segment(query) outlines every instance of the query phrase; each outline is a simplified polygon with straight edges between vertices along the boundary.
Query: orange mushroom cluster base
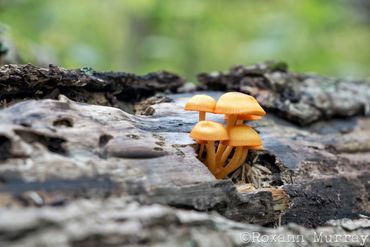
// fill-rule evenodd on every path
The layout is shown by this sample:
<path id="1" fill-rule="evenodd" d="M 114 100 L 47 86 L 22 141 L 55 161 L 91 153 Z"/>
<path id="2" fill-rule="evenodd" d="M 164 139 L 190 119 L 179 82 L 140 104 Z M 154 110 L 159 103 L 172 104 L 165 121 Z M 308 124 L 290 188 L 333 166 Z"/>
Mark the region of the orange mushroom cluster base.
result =
<path id="1" fill-rule="evenodd" d="M 260 137 L 254 129 L 246 125 L 245 121 L 259 120 L 266 114 L 255 98 L 249 95 L 237 92 L 229 92 L 221 96 L 217 102 L 211 97 L 207 95 L 196 95 L 191 98 L 185 106 L 185 110 L 199 112 L 199 122 L 193 128 L 190 135 L 199 145 L 198 159 L 202 160 L 205 146 L 206 152 L 206 156 L 205 163 L 210 171 L 214 174 L 217 179 L 222 179 L 240 167 L 245 161 L 248 154 L 248 150 L 262 148 L 262 142 Z M 225 125 L 212 121 L 206 121 L 206 112 L 217 114 L 224 114 Z"/>

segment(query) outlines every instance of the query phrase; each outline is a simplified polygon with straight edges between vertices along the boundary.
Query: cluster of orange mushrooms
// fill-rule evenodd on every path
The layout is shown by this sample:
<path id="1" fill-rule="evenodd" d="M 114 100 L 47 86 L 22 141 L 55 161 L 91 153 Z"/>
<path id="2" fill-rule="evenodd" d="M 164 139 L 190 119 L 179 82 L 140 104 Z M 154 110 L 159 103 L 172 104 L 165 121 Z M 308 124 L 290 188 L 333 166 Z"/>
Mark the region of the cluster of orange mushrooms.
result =
<path id="1" fill-rule="evenodd" d="M 185 106 L 185 110 L 199 112 L 199 122 L 193 128 L 190 135 L 199 145 L 198 159 L 202 160 L 204 149 L 206 146 L 206 156 L 205 163 L 210 171 L 214 174 L 216 178 L 221 180 L 244 164 L 248 154 L 248 150 L 262 148 L 262 142 L 260 137 L 254 129 L 244 124 L 244 121 L 260 120 L 266 114 L 255 98 L 249 95 L 237 92 L 229 92 L 221 96 L 217 102 L 211 97 L 207 95 L 196 95 L 191 98 Z M 224 114 L 225 125 L 212 121 L 206 121 L 206 112 L 217 114 Z"/>

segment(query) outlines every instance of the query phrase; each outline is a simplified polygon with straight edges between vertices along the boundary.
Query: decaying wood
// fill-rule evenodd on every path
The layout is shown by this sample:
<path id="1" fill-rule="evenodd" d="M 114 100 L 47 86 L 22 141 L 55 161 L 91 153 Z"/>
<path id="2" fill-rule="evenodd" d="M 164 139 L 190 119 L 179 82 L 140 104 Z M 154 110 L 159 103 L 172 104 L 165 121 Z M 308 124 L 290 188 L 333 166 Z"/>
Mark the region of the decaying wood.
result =
<path id="1" fill-rule="evenodd" d="M 284 99 L 284 91 L 252 85 L 250 81 L 265 81 L 266 72 L 241 68 L 243 78 L 229 75 L 203 75 L 205 85 L 212 89 L 238 90 L 251 92 L 266 106 L 279 114 L 269 113 L 263 120 L 249 123 L 262 135 L 264 150 L 250 151 L 246 165 L 271 171 L 264 184 L 264 190 L 242 185 L 248 182 L 241 170 L 237 170 L 233 180 L 217 180 L 196 157 L 195 144 L 187 135 L 198 119 L 197 113 L 183 111 L 184 103 L 195 93 L 159 95 L 136 104 L 136 111 L 146 116 L 135 116 L 121 110 L 129 108 L 133 112 L 133 102 L 157 92 L 176 91 L 183 83 L 181 78 L 167 73 L 141 77 L 123 73 L 100 73 L 87 70 L 66 70 L 52 66 L 48 70 L 29 66 L 10 65 L 0 68 L 0 96 L 7 101 L 0 113 L 0 228 L 0 240 L 8 246 L 27 243 L 36 246 L 50 241 L 50 234 L 55 234 L 65 246 L 87 246 L 110 243 L 114 246 L 125 244 L 134 246 L 143 245 L 174 246 L 182 244 L 184 239 L 206 245 L 208 240 L 211 246 L 241 246 L 240 233 L 247 231 L 301 233 L 308 237 L 313 231 L 293 224 L 277 230 L 243 224 L 248 223 L 269 226 L 276 224 L 283 211 L 282 224 L 295 223 L 308 227 L 324 226 L 330 220 L 346 218 L 357 219 L 370 215 L 369 191 L 370 165 L 370 119 L 362 116 L 321 121 L 336 116 L 333 103 L 328 105 L 312 118 L 307 118 L 306 113 L 298 115 L 294 107 L 274 108 L 268 104 Z M 366 110 L 368 86 L 361 84 L 363 92 L 357 99 L 361 99 L 361 106 L 349 106 L 349 116 L 367 112 L 354 109 Z M 307 80 L 298 80 L 285 85 L 294 89 L 294 94 L 301 91 L 300 84 L 311 90 Z M 283 73 L 284 78 L 294 76 L 283 68 L 275 65 L 270 74 Z M 299 123 L 318 122 L 304 127 L 299 127 L 278 117 L 281 113 L 287 118 Z M 330 88 L 323 87 L 318 94 L 334 98 Z M 316 109 L 316 102 L 303 100 L 295 102 Z M 207 119 L 223 122 L 223 116 L 208 114 Z M 339 225 L 326 228 L 334 232 L 348 230 Z M 217 98 L 224 92 L 202 92 Z M 354 231 L 368 231 L 368 226 L 361 226 Z M 205 212 L 216 212 L 229 219 L 222 218 Z M 118 101 L 105 101 L 114 94 Z M 104 101 L 92 100 L 98 94 Z M 190 209 L 204 212 L 183 211 L 178 209 Z M 72 229 L 80 229 L 74 235 Z M 335 104 L 336 109 L 345 109 Z M 288 106 L 293 102 L 287 98 Z M 215 77 L 221 81 L 217 85 Z M 248 81 L 246 91 L 244 81 Z M 22 100 L 31 98 L 38 100 Z"/>
<path id="2" fill-rule="evenodd" d="M 263 227 L 256 225 L 243 224 L 228 220 L 218 215 L 171 208 L 159 205 L 143 205 L 128 198 L 111 198 L 103 201 L 94 199 L 76 201 L 64 207 L 51 207 L 19 209 L 0 209 L 0 244 L 7 247 L 24 246 L 73 246 L 77 247 L 94 246 L 194 246 L 227 247 L 256 246 L 286 246 L 290 247 L 315 246 L 368 246 L 370 231 L 370 220 L 365 218 L 353 221 L 351 220 L 331 221 L 324 226 L 316 229 L 309 229 L 293 224 L 276 229 Z M 338 239 L 342 241 L 338 243 Z"/>
<path id="3" fill-rule="evenodd" d="M 251 223 L 268 224 L 274 221 L 271 193 L 254 192 L 241 195 L 237 192 L 231 181 L 217 181 L 195 157 L 194 144 L 188 137 L 188 133 L 197 120 L 196 114 L 182 111 L 182 105 L 188 98 L 177 95 L 180 99 L 173 102 L 154 105 L 155 114 L 150 117 L 133 116 L 115 108 L 75 103 L 62 96 L 60 101 L 48 100 L 22 102 L 1 111 L 2 163 L 0 167 L 1 177 L 4 183 L 1 189 L 3 193 L 16 194 L 15 198 L 23 198 L 22 194 L 37 190 L 51 190 L 52 194 L 57 194 L 57 204 L 64 197 L 65 203 L 75 197 L 114 195 L 125 193 L 136 196 L 145 202 L 158 202 L 179 207 L 201 210 L 215 210 L 230 218 Z M 342 138 L 338 138 L 338 133 L 332 128 L 329 133 L 319 133 L 297 128 L 286 123 L 282 124 L 268 116 L 267 119 L 253 123 L 262 136 L 266 150 L 251 152 L 248 160 L 252 166 L 253 161 L 268 168 L 272 173 L 271 186 L 283 186 L 289 195 L 292 205 L 283 218 L 283 222 L 294 222 L 309 226 L 319 225 L 332 218 L 356 217 L 360 214 L 366 214 L 369 208 L 367 184 L 369 176 L 368 147 L 368 119 L 358 119 Z M 348 146 L 354 139 L 361 154 L 347 153 Z M 222 122 L 221 116 L 211 116 Z M 57 193 L 64 189 L 66 193 Z M 321 130 L 325 128 L 323 123 Z"/>
<path id="4" fill-rule="evenodd" d="M 268 114 L 264 119 L 250 123 L 261 135 L 265 150 L 257 151 L 250 151 L 247 161 L 249 165 L 258 164 L 268 168 L 272 173 L 270 186 L 283 186 L 290 198 L 290 208 L 283 216 L 283 223 L 294 222 L 298 224 L 313 227 L 323 224 L 330 219 L 351 218 L 356 218 L 363 214 L 370 215 L 370 205 L 369 201 L 370 195 L 369 185 L 370 171 L 370 119 L 361 117 L 323 121 L 307 127 L 298 127 L 278 118 L 272 114 Z M 184 119 L 182 123 L 177 125 L 172 121 L 172 131 L 188 133 L 196 120 L 196 114 L 181 111 L 182 107 L 191 95 L 174 95 L 175 102 L 169 103 L 162 103 L 152 106 L 155 111 L 153 117 L 171 116 Z M 209 114 L 209 120 L 223 121 L 222 116 Z M 220 92 L 202 92 L 217 98 L 223 94 Z"/>
<path id="5" fill-rule="evenodd" d="M 233 67 L 227 72 L 202 73 L 198 75 L 198 79 L 207 90 L 234 91 L 240 91 L 248 93 L 255 96 L 264 107 L 293 122 L 304 125 L 321 120 L 325 120 L 337 117 L 345 117 L 359 115 L 370 116 L 370 100 L 369 81 L 361 80 L 348 80 L 325 77 L 319 75 L 288 72 L 288 67 L 285 63 L 271 62 L 255 65 L 250 67 L 238 66 Z"/>
<path id="6" fill-rule="evenodd" d="M 0 193 L 12 196 L 17 205 L 27 206 L 35 204 L 34 199 L 28 195 L 33 192 L 38 193 L 41 205 L 66 203 L 80 197 L 103 197 L 128 195 L 135 195 L 137 199 L 145 203 L 157 202 L 174 206 L 205 211 L 215 210 L 230 218 L 252 223 L 267 224 L 275 221 L 271 193 L 263 191 L 242 194 L 237 192 L 231 181 L 218 181 L 194 155 L 193 142 L 186 132 L 177 132 L 173 125 L 180 126 L 183 120 L 176 117 L 147 118 L 134 116 L 115 108 L 77 103 L 62 96 L 59 101 L 53 100 L 25 101 L 0 111 L 1 162 L 0 169 L 0 178 L 2 182 Z"/>
<path id="7" fill-rule="evenodd" d="M 27 65 L 5 65 L 0 68 L 0 101 L 3 101 L 3 105 L 10 104 L 21 100 L 30 99 L 56 99 L 60 93 L 65 95 L 69 98 L 81 102 L 118 107 L 127 111 L 133 111 L 132 107 L 129 103 L 151 96 L 159 92 L 175 92 L 183 85 L 184 81 L 181 77 L 165 71 L 154 73 L 150 73 L 143 76 L 139 76 L 134 74 L 121 72 L 97 72 L 89 68 L 85 68 L 73 70 L 67 70 L 50 64 L 49 68 L 40 68 L 29 64 Z"/>

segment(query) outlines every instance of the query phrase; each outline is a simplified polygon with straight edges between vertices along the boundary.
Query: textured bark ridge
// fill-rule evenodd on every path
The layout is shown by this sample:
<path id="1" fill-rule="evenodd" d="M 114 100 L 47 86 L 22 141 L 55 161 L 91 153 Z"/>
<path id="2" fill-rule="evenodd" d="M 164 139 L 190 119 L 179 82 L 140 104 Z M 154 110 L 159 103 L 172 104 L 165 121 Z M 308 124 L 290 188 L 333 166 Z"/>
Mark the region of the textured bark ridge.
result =
<path id="1" fill-rule="evenodd" d="M 337 117 L 345 117 L 357 115 L 370 115 L 370 92 L 368 89 L 369 82 L 357 80 L 349 80 L 330 78 L 312 74 L 306 74 L 289 72 L 286 64 L 273 62 L 268 63 L 259 64 L 249 67 L 239 66 L 233 67 L 227 72 L 202 73 L 198 75 L 198 79 L 206 89 L 210 90 L 231 91 L 241 91 L 254 95 L 263 106 L 288 120 L 299 124 L 304 125 L 321 120 L 325 120 Z"/>
<path id="2" fill-rule="evenodd" d="M 205 246 L 246 246 L 240 239 L 242 233 L 257 231 L 263 233 L 304 234 L 307 246 L 318 246 L 311 238 L 315 230 L 302 227 L 315 227 L 333 234 L 347 232 L 355 234 L 369 233 L 370 199 L 370 119 L 362 116 L 320 121 L 305 127 L 299 127 L 270 113 L 262 120 L 250 124 L 261 134 L 265 150 L 251 151 L 247 161 L 252 166 L 258 164 L 268 168 L 272 173 L 265 185 L 284 190 L 289 196 L 289 207 L 282 216 L 282 223 L 288 225 L 276 230 L 246 223 L 270 226 L 275 225 L 282 211 L 276 210 L 276 201 L 271 192 L 263 190 L 248 190 L 230 180 L 216 180 L 203 164 L 196 158 L 194 142 L 188 137 L 188 133 L 197 121 L 197 113 L 183 111 L 184 104 L 194 93 L 156 95 L 136 105 L 135 110 L 147 116 L 132 115 L 122 110 L 127 100 L 132 108 L 132 96 L 122 98 L 119 105 L 77 97 L 73 100 L 59 93 L 64 92 L 89 97 L 93 95 L 112 95 L 118 87 L 123 87 L 116 92 L 151 92 L 155 86 L 157 92 L 171 91 L 182 85 L 180 78 L 175 76 L 136 80 L 130 84 L 124 80 L 126 73 L 113 73 L 116 79 L 110 79 L 108 75 L 95 72 L 86 77 L 84 70 L 70 71 L 55 67 L 46 70 L 29 66 L 5 66 L 0 69 L 0 95 L 12 104 L 0 111 L 0 246 L 28 246 L 54 245 L 49 241 L 56 241 L 62 246 L 95 246 L 99 245 L 164 246 L 194 245 Z M 32 94 L 31 85 L 41 85 L 45 92 L 56 91 L 51 100 Z M 207 119 L 223 122 L 223 118 L 219 115 L 207 114 Z M 353 221 L 327 223 L 328 221 L 343 218 L 358 219 Z M 203 92 L 217 98 L 222 92 L 207 91 Z M 53 69 L 63 76 L 54 78 Z M 294 108 L 287 108 L 289 114 L 295 114 Z M 369 92 L 369 86 L 361 85 L 365 92 Z M 266 90 L 273 95 L 283 92 Z M 284 67 L 277 67 L 274 71 L 283 71 Z M 21 94 L 22 84 L 27 94 Z M 302 244 L 289 243 L 294 247 Z M 260 246 L 259 242 L 250 246 Z M 325 243 L 318 244 L 322 246 L 329 246 Z M 21 100 L 34 98 L 38 100 Z"/>
<path id="3" fill-rule="evenodd" d="M 59 94 L 64 94 L 69 98 L 81 102 L 118 107 L 127 111 L 133 111 L 132 107 L 129 103 L 134 102 L 145 97 L 151 96 L 159 92 L 176 92 L 178 88 L 182 86 L 184 82 L 182 78 L 174 74 L 167 72 L 150 73 L 143 76 L 138 76 L 134 74 L 121 72 L 97 72 L 89 68 L 85 68 L 73 70 L 67 70 L 56 66 L 50 65 L 48 69 L 38 67 L 31 65 L 5 65 L 0 68 L 0 100 L 5 105 L 29 98 L 36 99 L 41 99 L 45 98 L 56 99 Z"/>
<path id="4" fill-rule="evenodd" d="M 77 247 L 94 246 L 205 246 L 219 247 L 266 246 L 286 246 L 291 247 L 298 246 L 365 246 L 369 246 L 370 224 L 369 219 L 332 221 L 317 229 L 307 229 L 294 223 L 277 229 L 267 228 L 256 225 L 241 224 L 224 218 L 216 214 L 209 214 L 198 212 L 181 210 L 158 205 L 142 205 L 130 199 L 87 200 L 78 200 L 63 208 L 54 207 L 40 209 L 36 208 L 18 209 L 0 209 L 0 245 L 9 247 L 22 246 L 73 246 Z"/>
<path id="5" fill-rule="evenodd" d="M 275 219 L 271 193 L 262 191 L 250 193 L 238 193 L 231 181 L 217 181 L 201 162 L 196 159 L 192 145 L 195 145 L 186 132 L 196 118 L 189 118 L 189 125 L 176 117 L 154 117 L 150 118 L 134 116 L 115 108 L 77 103 L 61 96 L 59 101 L 53 100 L 25 101 L 0 111 L 1 161 L 0 166 L 0 194 L 12 200 L 0 201 L 2 207 L 14 203 L 21 206 L 38 205 L 57 205 L 67 203 L 75 198 L 122 196 L 128 194 L 145 203 L 157 202 L 183 208 L 188 208 L 205 211 L 215 210 L 230 218 L 252 223 L 265 224 L 273 223 Z"/>

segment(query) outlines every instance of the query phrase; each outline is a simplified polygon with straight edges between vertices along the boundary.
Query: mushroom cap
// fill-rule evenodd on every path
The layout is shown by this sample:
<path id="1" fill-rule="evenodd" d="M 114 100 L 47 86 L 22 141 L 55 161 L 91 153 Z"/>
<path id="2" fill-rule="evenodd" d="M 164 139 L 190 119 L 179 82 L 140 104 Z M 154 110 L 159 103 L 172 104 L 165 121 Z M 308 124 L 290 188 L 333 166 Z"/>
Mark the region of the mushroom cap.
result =
<path id="1" fill-rule="evenodd" d="M 184 108 L 187 111 L 196 111 L 213 112 L 216 104 L 216 101 L 211 97 L 207 95 L 194 95 L 186 104 Z"/>
<path id="2" fill-rule="evenodd" d="M 264 148 L 263 145 L 259 145 L 257 146 L 249 146 L 248 149 L 255 150 L 262 150 Z"/>
<path id="3" fill-rule="evenodd" d="M 261 120 L 262 118 L 262 116 L 256 115 L 245 114 L 241 114 L 237 116 L 237 120 L 249 120 L 247 121 Z M 229 115 L 225 115 L 224 118 L 226 121 L 229 117 Z"/>
<path id="4" fill-rule="evenodd" d="M 262 141 L 260 137 L 256 131 L 252 128 L 248 126 L 236 126 L 234 127 L 229 129 L 229 140 L 226 145 L 233 146 L 258 146 L 262 145 Z"/>
<path id="5" fill-rule="evenodd" d="M 228 134 L 226 128 L 221 124 L 216 122 L 210 121 L 199 121 L 193 128 L 190 134 L 190 137 L 196 140 L 210 141 L 223 140 L 227 140 L 228 138 Z"/>
<path id="6" fill-rule="evenodd" d="M 249 95 L 243 93 L 235 92 L 229 92 L 221 96 L 218 100 L 215 107 L 214 112 L 220 114 L 242 114 L 255 115 L 262 116 L 266 114 L 266 113 L 259 104 L 255 98 Z"/>

